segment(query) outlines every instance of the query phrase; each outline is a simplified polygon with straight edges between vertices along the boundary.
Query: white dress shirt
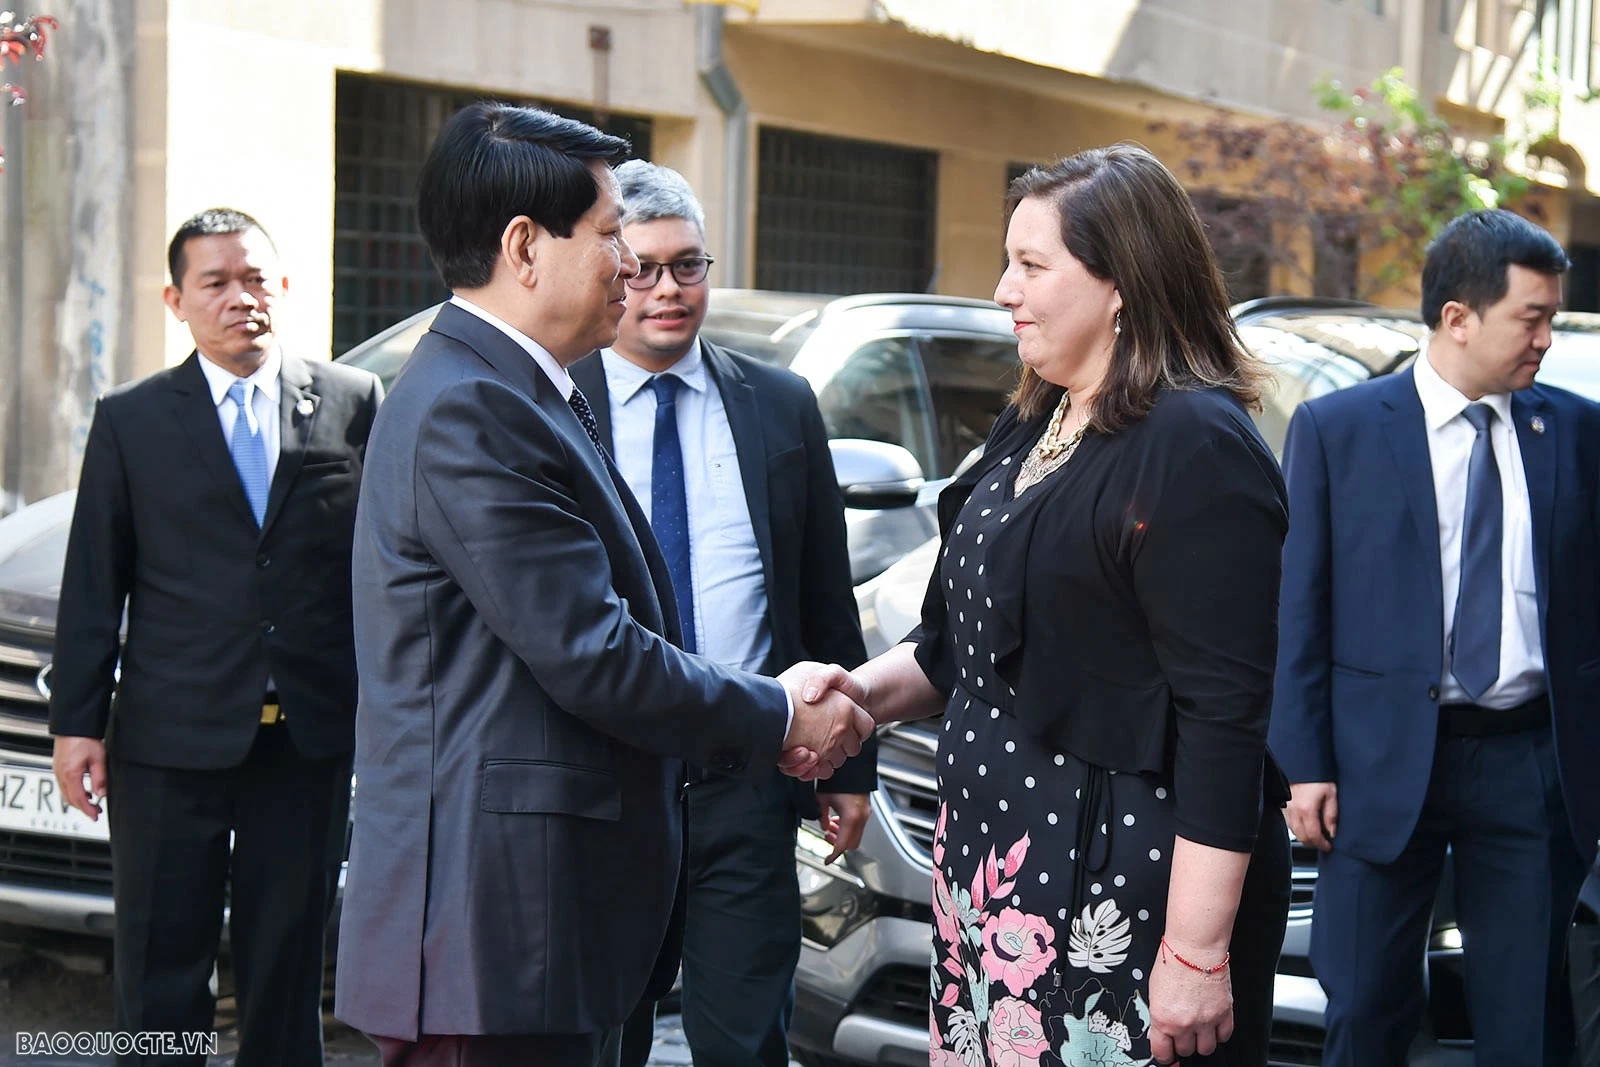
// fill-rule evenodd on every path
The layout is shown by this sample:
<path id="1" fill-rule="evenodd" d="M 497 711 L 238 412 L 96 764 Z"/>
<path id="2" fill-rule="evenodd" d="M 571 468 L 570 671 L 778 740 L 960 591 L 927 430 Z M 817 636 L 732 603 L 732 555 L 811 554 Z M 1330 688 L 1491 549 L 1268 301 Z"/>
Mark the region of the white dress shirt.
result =
<path id="1" fill-rule="evenodd" d="M 530 355 L 556 387 L 563 399 L 569 401 L 576 387 L 570 376 L 562 365 L 538 343 L 494 315 L 457 295 L 452 295 L 450 302 L 490 324 L 515 342 Z"/>
<path id="2" fill-rule="evenodd" d="M 1502 486 L 1503 512 L 1501 637 L 1499 678 L 1475 703 L 1504 710 L 1543 694 L 1547 688 L 1538 619 L 1531 510 L 1525 471 L 1507 394 L 1492 394 L 1480 399 L 1496 412 L 1489 431 Z M 1472 703 L 1449 669 L 1448 653 L 1458 595 L 1469 460 L 1477 432 L 1462 414 L 1471 401 L 1443 379 L 1424 354 L 1415 361 L 1414 380 L 1423 409 L 1434 482 L 1441 555 L 1446 673 L 1441 685 L 1441 703 Z"/>
<path id="3" fill-rule="evenodd" d="M 244 382 L 248 423 L 262 434 L 267 461 L 267 474 L 269 487 L 275 474 L 281 448 L 279 399 L 281 394 L 280 376 L 282 364 L 281 350 L 274 346 L 256 372 L 243 379 L 203 355 L 199 356 L 199 364 L 209 386 L 218 415 L 224 439 L 231 450 L 233 431 L 238 412 L 236 403 L 226 395 L 235 382 Z"/>
<path id="4" fill-rule="evenodd" d="M 708 373 L 698 339 L 688 353 L 667 372 L 683 381 L 676 400 L 679 441 L 683 457 L 697 650 L 719 664 L 756 672 L 766 667 L 772 645 L 762 557 L 754 533 L 734 439 L 719 391 Z M 646 515 L 650 515 L 656 403 L 654 390 L 646 387 L 654 375 L 607 348 L 600 353 L 608 389 L 615 462 Z"/>

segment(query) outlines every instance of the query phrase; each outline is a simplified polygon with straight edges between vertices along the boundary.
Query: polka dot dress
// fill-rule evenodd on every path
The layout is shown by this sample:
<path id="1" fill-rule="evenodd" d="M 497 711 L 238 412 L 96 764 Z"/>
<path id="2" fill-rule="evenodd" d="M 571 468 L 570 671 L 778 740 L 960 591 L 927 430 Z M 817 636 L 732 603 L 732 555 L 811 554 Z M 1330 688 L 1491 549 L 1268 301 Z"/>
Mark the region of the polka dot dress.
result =
<path id="1" fill-rule="evenodd" d="M 1110 773 L 1048 746 L 1029 733 L 1009 711 L 1019 699 L 1071 699 L 1071 694 L 1015 695 L 997 673 L 991 644 L 992 591 L 985 573 L 985 547 L 1024 509 L 1044 498 L 1048 480 L 1015 501 L 1008 497 L 1017 462 L 1009 458 L 977 487 L 948 536 L 940 563 L 958 682 L 944 719 L 938 754 L 940 811 L 935 832 L 935 924 L 931 978 L 933 1067 L 1045 1065 L 1123 1067 L 1149 1064 L 1147 978 L 1163 929 L 1175 826 L 1169 790 L 1140 776 Z"/>

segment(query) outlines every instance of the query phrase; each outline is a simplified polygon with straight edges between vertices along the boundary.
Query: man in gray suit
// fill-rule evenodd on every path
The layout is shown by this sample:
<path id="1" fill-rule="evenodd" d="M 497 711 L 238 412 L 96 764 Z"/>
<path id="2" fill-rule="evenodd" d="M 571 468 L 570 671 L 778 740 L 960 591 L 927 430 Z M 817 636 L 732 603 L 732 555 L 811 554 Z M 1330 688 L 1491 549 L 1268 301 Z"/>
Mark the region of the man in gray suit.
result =
<path id="1" fill-rule="evenodd" d="M 341 929 L 336 1014 L 375 1038 L 387 1067 L 615 1064 L 620 1030 L 669 944 L 682 855 L 683 759 L 731 775 L 763 776 L 774 763 L 800 777 L 826 777 L 870 735 L 872 720 L 846 696 L 826 691 L 844 672 L 801 663 L 776 680 L 718 666 L 684 652 L 670 577 L 645 518 L 600 443 L 592 411 L 564 368 L 614 338 L 637 261 L 622 237 L 618 186 L 608 167 L 628 146 L 581 123 L 510 105 L 472 104 L 445 123 L 418 180 L 419 225 L 452 297 L 414 352 L 374 425 L 358 513 L 353 567 L 360 702 L 357 719 L 355 823 Z"/>

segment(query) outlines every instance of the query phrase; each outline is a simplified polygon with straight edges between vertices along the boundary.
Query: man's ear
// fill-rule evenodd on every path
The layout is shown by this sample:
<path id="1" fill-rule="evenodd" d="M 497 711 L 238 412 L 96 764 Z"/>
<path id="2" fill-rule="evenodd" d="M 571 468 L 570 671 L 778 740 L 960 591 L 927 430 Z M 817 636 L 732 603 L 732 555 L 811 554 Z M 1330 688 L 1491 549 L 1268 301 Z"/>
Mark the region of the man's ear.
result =
<path id="1" fill-rule="evenodd" d="M 168 284 L 163 291 L 163 300 L 177 321 L 186 322 L 186 316 L 181 309 L 182 292 L 180 288 L 173 284 Z"/>
<path id="2" fill-rule="evenodd" d="M 1477 314 L 1467 305 L 1459 301 L 1448 301 L 1442 307 L 1440 317 L 1440 328 L 1447 333 L 1456 344 L 1461 345 L 1466 343 L 1469 320 Z"/>
<path id="3" fill-rule="evenodd" d="M 503 231 L 500 243 L 500 257 L 513 277 L 525 288 L 534 288 L 537 276 L 537 262 L 540 240 L 545 231 L 527 216 L 519 215 L 511 220 Z"/>

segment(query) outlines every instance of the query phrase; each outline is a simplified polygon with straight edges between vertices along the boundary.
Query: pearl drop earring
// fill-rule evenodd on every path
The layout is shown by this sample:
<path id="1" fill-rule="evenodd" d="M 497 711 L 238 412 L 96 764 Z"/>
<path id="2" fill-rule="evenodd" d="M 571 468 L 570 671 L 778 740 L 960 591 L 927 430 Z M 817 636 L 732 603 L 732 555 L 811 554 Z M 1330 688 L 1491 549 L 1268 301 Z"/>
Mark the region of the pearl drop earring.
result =
<path id="1" fill-rule="evenodd" d="M 1120 311 L 1115 313 L 1114 326 L 1114 335 L 1119 336 L 1121 332 L 1120 317 Z"/>

